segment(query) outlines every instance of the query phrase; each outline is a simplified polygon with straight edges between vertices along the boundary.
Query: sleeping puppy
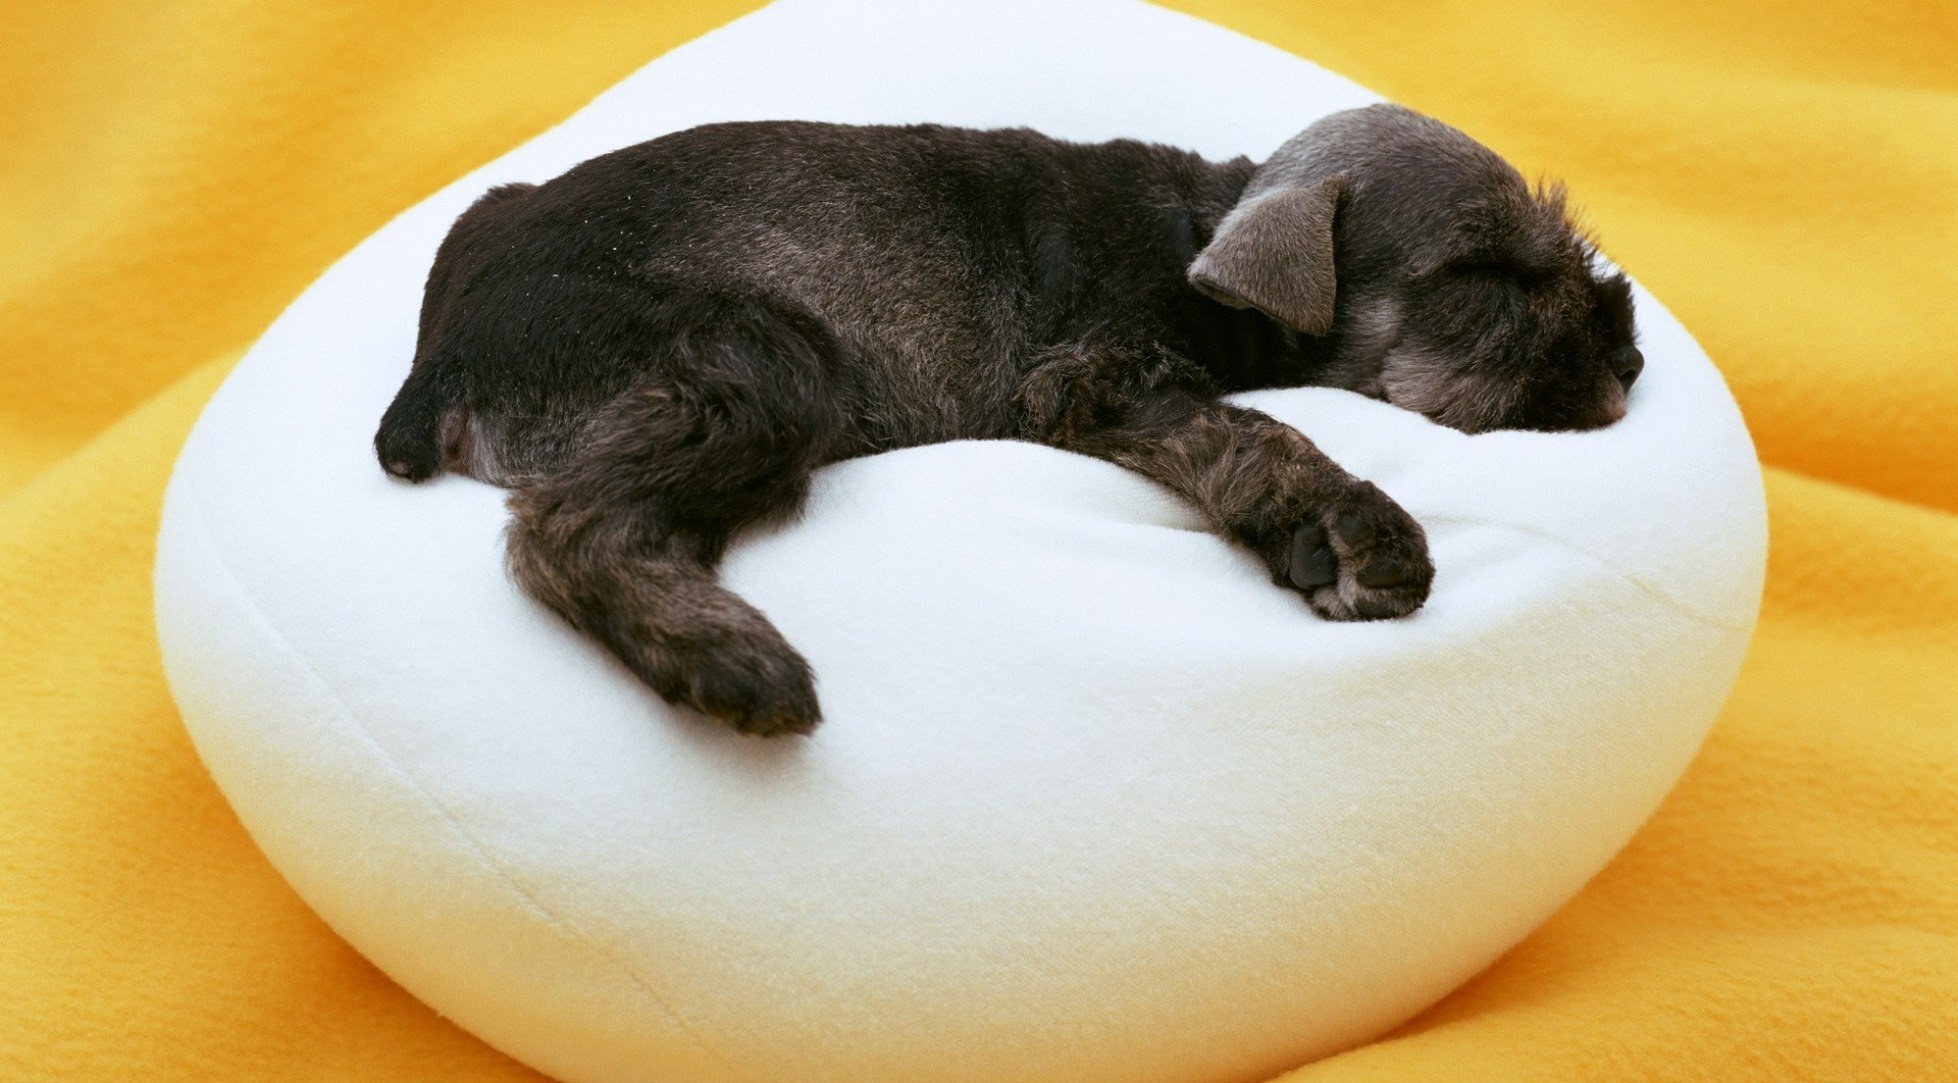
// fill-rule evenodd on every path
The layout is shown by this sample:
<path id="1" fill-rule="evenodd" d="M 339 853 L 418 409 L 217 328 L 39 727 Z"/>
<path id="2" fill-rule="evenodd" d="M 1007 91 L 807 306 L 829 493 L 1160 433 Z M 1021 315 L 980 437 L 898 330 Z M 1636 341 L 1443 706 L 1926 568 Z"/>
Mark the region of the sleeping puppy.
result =
<path id="1" fill-rule="evenodd" d="M 1433 574 L 1422 528 L 1378 488 L 1343 471 L 1298 431 L 1218 396 L 1249 388 L 1320 384 L 1374 396 L 1463 431 L 1591 429 L 1619 419 L 1640 366 L 1627 281 L 1600 274 L 1556 193 L 1532 192 L 1512 166 L 1453 127 L 1384 104 L 1328 116 L 1257 165 L 1126 140 L 1083 146 L 1031 132 L 779 122 L 705 125 L 592 159 L 547 183 L 496 187 L 460 216 L 440 248 L 427 281 L 412 371 L 381 422 L 375 446 L 387 472 L 415 482 L 449 470 L 512 489 L 508 566 L 525 590 L 604 645 L 662 696 L 752 734 L 808 733 L 821 717 L 809 666 L 762 614 L 716 582 L 716 563 L 740 529 L 796 513 L 817 466 L 886 449 L 967 438 L 1025 439 L 1115 462 L 1170 488 L 1328 620 L 1371 620 L 1411 614 L 1427 599 Z"/>

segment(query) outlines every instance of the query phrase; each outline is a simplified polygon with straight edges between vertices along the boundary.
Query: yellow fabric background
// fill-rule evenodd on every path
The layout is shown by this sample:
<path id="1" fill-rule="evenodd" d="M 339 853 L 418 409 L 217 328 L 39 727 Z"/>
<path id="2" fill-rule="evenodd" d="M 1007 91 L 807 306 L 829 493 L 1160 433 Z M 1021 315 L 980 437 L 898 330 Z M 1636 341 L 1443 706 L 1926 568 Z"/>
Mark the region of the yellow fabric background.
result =
<path id="1" fill-rule="evenodd" d="M 1564 177 L 1612 253 L 1694 328 L 1733 385 L 1767 464 L 1773 543 L 1763 624 L 1733 700 L 1682 785 L 1626 852 L 1550 923 L 1468 986 L 1385 1040 L 1287 1075 L 1289 1083 L 1377 1080 L 1928 1080 L 1958 1077 L 1958 349 L 1958 6 L 1790 0 L 1767 4 L 1642 0 L 1595 11 L 1542 0 L 1497 5 L 1179 1 L 1172 5 L 1285 47 L 1466 128 L 1526 168 Z M 264 863 L 200 768 L 167 696 L 151 626 L 149 572 L 160 490 L 180 441 L 229 364 L 312 277 L 400 209 L 567 114 L 645 61 L 753 6 L 734 2 L 670 4 L 238 0 L 15 0 L 0 37 L 0 1079 L 488 1080 L 537 1078 L 424 1009 L 339 942 Z"/>

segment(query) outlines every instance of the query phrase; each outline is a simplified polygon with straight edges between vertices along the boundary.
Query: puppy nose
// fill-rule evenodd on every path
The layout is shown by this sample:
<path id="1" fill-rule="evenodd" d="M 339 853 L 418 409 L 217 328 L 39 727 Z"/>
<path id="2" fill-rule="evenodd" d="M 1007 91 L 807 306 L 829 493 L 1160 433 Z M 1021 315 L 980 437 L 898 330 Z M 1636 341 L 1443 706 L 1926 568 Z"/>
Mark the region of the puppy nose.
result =
<path id="1" fill-rule="evenodd" d="M 1610 357 L 1613 370 L 1624 388 L 1629 390 L 1643 369 L 1644 361 L 1642 354 L 1635 346 L 1625 346 L 1614 352 Z"/>

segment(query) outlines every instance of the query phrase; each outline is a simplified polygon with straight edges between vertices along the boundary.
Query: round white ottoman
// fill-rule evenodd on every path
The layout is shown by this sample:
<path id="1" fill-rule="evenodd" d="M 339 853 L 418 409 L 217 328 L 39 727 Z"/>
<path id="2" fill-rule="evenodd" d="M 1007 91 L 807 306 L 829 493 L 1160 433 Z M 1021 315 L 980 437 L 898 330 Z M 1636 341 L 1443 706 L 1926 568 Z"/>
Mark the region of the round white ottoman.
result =
<path id="1" fill-rule="evenodd" d="M 490 184 L 545 179 L 594 154 L 708 120 L 773 117 L 1031 126 L 1078 139 L 1136 136 L 1257 158 L 1325 112 L 1373 100 L 1351 84 L 1262 45 L 1139 3 L 946 5 L 788 0 L 656 61 L 559 127 L 435 195 L 365 242 L 299 299 L 237 368 L 192 434 L 169 491 L 157 564 L 157 612 L 169 677 L 198 750 L 266 855 L 335 929 L 417 996 L 496 1046 L 571 1081 L 1253 1081 L 1382 1032 L 1486 965 L 1576 891 L 1648 816 L 1693 754 L 1732 683 L 1757 612 L 1766 542 L 1760 476 L 1745 429 L 1720 376 L 1650 295 L 1637 294 L 1647 367 L 1625 422 L 1595 433 L 1460 435 L 1374 401 L 1323 389 L 1245 395 L 1390 492 L 1426 525 L 1439 569 L 1433 600 L 1411 620 L 1326 624 L 1151 484 L 1103 463 L 1019 443 L 964 443 L 901 451 L 824 470 L 802 522 L 740 543 L 725 579 L 769 614 L 817 668 L 828 721 L 812 740 L 750 741 L 668 707 L 509 584 L 501 567 L 502 493 L 460 478 L 412 488 L 382 475 L 368 441 L 411 357 L 422 278 L 449 222 Z"/>

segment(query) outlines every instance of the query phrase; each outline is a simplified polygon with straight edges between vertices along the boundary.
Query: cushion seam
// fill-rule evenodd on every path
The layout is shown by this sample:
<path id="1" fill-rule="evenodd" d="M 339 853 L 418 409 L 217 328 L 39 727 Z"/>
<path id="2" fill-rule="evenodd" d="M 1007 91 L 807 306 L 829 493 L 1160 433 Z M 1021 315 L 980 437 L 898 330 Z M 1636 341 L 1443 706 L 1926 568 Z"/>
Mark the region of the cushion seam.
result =
<path id="1" fill-rule="evenodd" d="M 1741 633 L 1751 633 L 1756 622 L 1751 619 L 1729 619 L 1720 617 L 1682 600 L 1638 574 L 1592 551 L 1550 532 L 1526 526 L 1443 512 L 1416 515 L 1418 522 L 1445 522 L 1504 530 L 1549 542 L 1568 552 L 1588 559 L 1679 615 L 1717 629 Z"/>
<path id="2" fill-rule="evenodd" d="M 245 605 L 251 616 L 327 697 L 353 736 L 410 786 L 416 795 L 439 815 L 453 837 L 463 841 L 466 853 L 481 870 L 554 928 L 611 963 L 702 1052 L 714 1057 L 742 1077 L 747 1076 L 738 1066 L 710 1044 L 669 1005 L 636 970 L 605 945 L 582 931 L 576 924 L 566 921 L 517 880 L 435 795 L 373 735 L 369 727 L 283 633 L 246 590 L 223 555 L 208 524 L 201 502 L 187 495 L 174 503 L 187 505 L 215 563 Z"/>

